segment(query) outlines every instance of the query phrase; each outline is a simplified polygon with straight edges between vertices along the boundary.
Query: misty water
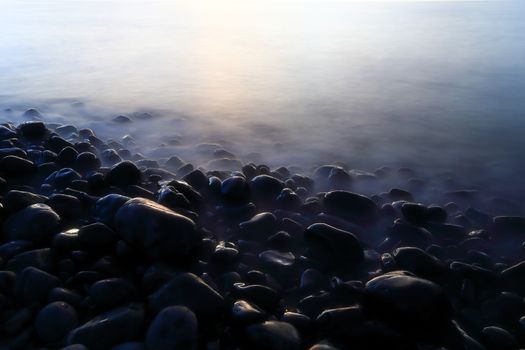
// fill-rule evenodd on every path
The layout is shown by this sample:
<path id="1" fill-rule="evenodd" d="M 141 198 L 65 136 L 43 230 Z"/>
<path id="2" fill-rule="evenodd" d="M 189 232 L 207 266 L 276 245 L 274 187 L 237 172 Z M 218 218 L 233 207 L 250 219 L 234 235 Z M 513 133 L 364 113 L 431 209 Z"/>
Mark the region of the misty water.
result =
<path id="1" fill-rule="evenodd" d="M 382 165 L 415 167 L 431 173 L 448 169 L 461 173 L 466 183 L 484 183 L 514 194 L 524 190 L 519 176 L 525 168 L 525 113 L 525 2 L 447 2 L 245 1 L 21 1 L 1 0 L 0 5 L 0 120 L 20 122 L 26 108 L 37 107 L 45 120 L 92 127 L 98 135 L 118 139 L 131 133 L 143 155 L 162 158 L 176 153 L 192 161 L 194 145 L 203 142 L 216 142 L 245 161 L 265 162 L 273 166 L 292 165 L 307 167 L 339 160 L 352 167 L 370 170 Z M 139 112 L 154 115 L 149 121 L 137 119 L 128 126 L 110 121 L 119 114 L 134 115 Z"/>

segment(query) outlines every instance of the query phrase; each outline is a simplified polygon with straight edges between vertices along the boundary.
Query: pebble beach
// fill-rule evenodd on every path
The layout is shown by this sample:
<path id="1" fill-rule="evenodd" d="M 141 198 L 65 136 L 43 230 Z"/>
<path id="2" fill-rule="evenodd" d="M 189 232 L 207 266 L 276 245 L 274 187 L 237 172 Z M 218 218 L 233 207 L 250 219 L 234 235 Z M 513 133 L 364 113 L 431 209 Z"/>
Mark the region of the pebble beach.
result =
<path id="1" fill-rule="evenodd" d="M 321 164 L 298 173 L 294 167 L 276 167 L 238 159 L 232 151 L 208 144 L 192 146 L 209 161 L 195 165 L 176 154 L 154 159 L 128 148 L 129 134 L 117 141 L 99 138 L 92 129 L 42 121 L 38 110 L 25 111 L 26 122 L 0 125 L 0 349 L 137 350 L 178 349 L 333 350 L 355 349 L 444 350 L 487 350 L 518 349 L 525 346 L 525 219 L 520 202 L 472 188 L 462 188 L 453 171 L 422 177 L 420 168 L 380 166 L 363 171 L 340 162 Z M 125 116 L 119 116 L 112 123 L 129 123 Z"/>

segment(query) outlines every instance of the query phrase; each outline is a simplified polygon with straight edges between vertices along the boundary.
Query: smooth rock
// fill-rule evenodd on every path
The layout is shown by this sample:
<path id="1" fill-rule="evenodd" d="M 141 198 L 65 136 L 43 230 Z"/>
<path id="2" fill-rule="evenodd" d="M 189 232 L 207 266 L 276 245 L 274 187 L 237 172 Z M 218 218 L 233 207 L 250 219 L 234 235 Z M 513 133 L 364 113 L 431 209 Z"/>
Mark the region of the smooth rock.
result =
<path id="1" fill-rule="evenodd" d="M 225 306 L 225 302 L 222 296 L 208 285 L 201 279 L 193 274 L 189 273 L 181 273 L 169 281 L 156 292 L 148 297 L 148 304 L 152 311 L 157 313 L 166 307 L 174 305 L 179 305 L 186 306 L 194 312 L 200 322 L 209 324 L 215 322 L 224 316 Z"/>
<path id="2" fill-rule="evenodd" d="M 45 342 L 53 342 L 61 340 L 64 337 L 74 328 L 78 325 L 78 318 L 77 313 L 74 308 L 65 302 L 58 301 L 56 302 L 52 302 L 41 309 L 36 318 L 35 325 L 36 331 L 40 338 Z"/>
<path id="3" fill-rule="evenodd" d="M 254 324 L 247 327 L 245 331 L 246 342 L 249 349 L 260 350 L 296 350 L 300 349 L 301 343 L 301 339 L 297 330 L 289 323 L 278 321 L 267 321 L 261 324 Z"/>
<path id="4" fill-rule="evenodd" d="M 117 232 L 124 241 L 130 245 L 143 249 L 146 255 L 158 259 L 177 261 L 182 261 L 192 258 L 195 250 L 201 241 L 201 234 L 197 231 L 195 223 L 191 219 L 176 213 L 165 207 L 150 200 L 142 198 L 134 198 L 122 205 L 116 214 L 115 219 L 115 227 Z"/>
<path id="5" fill-rule="evenodd" d="M 138 338 L 144 321 L 144 311 L 141 305 L 132 304 L 132 305 L 122 307 L 99 314 L 92 319 L 71 331 L 68 336 L 67 341 L 68 345 L 77 344 L 81 344 L 90 349 L 108 349 L 116 345 Z"/>
<path id="6" fill-rule="evenodd" d="M 328 213 L 342 218 L 351 222 L 364 225 L 374 223 L 378 216 L 378 209 L 375 203 L 367 197 L 346 191 L 333 191 L 325 194 L 323 201 L 325 207 Z"/>
<path id="7" fill-rule="evenodd" d="M 51 209 L 48 205 L 42 204 L 34 204 L 25 208 L 10 216 L 4 224 L 3 229 L 9 240 L 24 240 L 39 243 L 45 242 L 51 238 L 54 233 L 57 233 L 60 223 L 60 218 L 58 214 Z"/>
<path id="8" fill-rule="evenodd" d="M 170 306 L 163 309 L 152 321 L 147 331 L 145 343 L 148 350 L 193 350 L 197 348 L 198 344 L 198 323 L 195 315 L 189 308 L 182 306 Z"/>

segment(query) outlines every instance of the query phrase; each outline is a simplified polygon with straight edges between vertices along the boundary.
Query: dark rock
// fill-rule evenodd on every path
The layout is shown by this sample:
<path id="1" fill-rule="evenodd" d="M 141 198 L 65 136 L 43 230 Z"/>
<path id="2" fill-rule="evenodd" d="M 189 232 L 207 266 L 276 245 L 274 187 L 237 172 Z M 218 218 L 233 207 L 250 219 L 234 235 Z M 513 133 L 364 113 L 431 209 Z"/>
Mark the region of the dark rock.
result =
<path id="1" fill-rule="evenodd" d="M 66 254 L 79 249 L 78 234 L 78 229 L 71 229 L 64 232 L 60 232 L 54 236 L 51 247 L 52 247 L 53 251 L 57 252 L 61 254 Z"/>
<path id="2" fill-rule="evenodd" d="M 304 232 L 304 239 L 308 250 L 303 254 L 312 259 L 317 260 L 323 264 L 338 268 L 343 268 L 362 262 L 364 258 L 364 251 L 358 239 L 351 233 L 323 223 L 316 223 L 308 227 Z"/>
<path id="3" fill-rule="evenodd" d="M 149 200 L 141 198 L 134 198 L 125 203 L 118 211 L 115 217 L 115 225 L 117 232 L 123 240 L 127 242 L 130 246 L 136 246 L 144 249 L 144 253 L 151 257 L 175 261 L 182 261 L 192 257 L 195 250 L 201 241 L 201 235 L 196 229 L 195 223 L 190 219 L 184 216 L 178 214 L 161 205 Z"/>
<path id="4" fill-rule="evenodd" d="M 0 172 L 10 177 L 22 176 L 28 176 L 34 174 L 37 169 L 36 165 L 32 161 L 16 156 L 10 155 L 0 159 Z"/>
<path id="5" fill-rule="evenodd" d="M 48 205 L 56 212 L 62 217 L 75 219 L 81 217 L 83 210 L 81 201 L 77 198 L 73 196 L 64 194 L 54 194 L 49 197 Z"/>
<path id="6" fill-rule="evenodd" d="M 270 271 L 274 273 L 282 273 L 288 271 L 290 271 L 295 262 L 295 256 L 290 252 L 281 252 L 274 250 L 267 250 L 259 254 L 259 258 L 261 261 L 262 265 L 266 267 Z"/>
<path id="7" fill-rule="evenodd" d="M 177 305 L 186 306 L 194 312 L 200 322 L 207 324 L 213 323 L 224 316 L 225 304 L 223 297 L 198 277 L 190 273 L 181 273 L 168 282 L 148 298 L 148 304 L 152 311 L 156 313 L 168 306 Z"/>
<path id="8" fill-rule="evenodd" d="M 525 295 L 525 261 L 516 264 L 506 269 L 501 272 L 501 279 L 504 286 L 510 290 L 515 291 L 521 294 L 521 295 Z"/>
<path id="9" fill-rule="evenodd" d="M 33 243 L 29 241 L 20 240 L 18 241 L 11 241 L 4 244 L 0 246 L 0 257 L 5 261 L 9 260 L 12 257 L 18 254 L 28 250 L 33 247 Z"/>
<path id="10" fill-rule="evenodd" d="M 72 182 L 76 180 L 80 180 L 82 178 L 80 174 L 74 170 L 70 168 L 62 168 L 62 169 L 55 171 L 44 180 L 44 183 L 52 186 L 58 189 L 63 189 L 67 187 L 71 186 Z"/>
<path id="11" fill-rule="evenodd" d="M 405 219 L 409 222 L 415 224 L 421 224 L 425 222 L 428 218 L 428 211 L 427 207 L 421 204 L 417 203 L 404 203 L 401 207 L 401 211 Z"/>
<path id="12" fill-rule="evenodd" d="M 165 164 L 168 168 L 173 169 L 178 169 L 185 163 L 177 156 L 172 156 L 167 160 Z"/>
<path id="13" fill-rule="evenodd" d="M 256 306 L 244 300 L 238 300 L 234 302 L 231 312 L 232 321 L 239 324 L 246 325 L 252 323 L 261 322 L 267 319 L 268 315 L 263 311 Z"/>
<path id="14" fill-rule="evenodd" d="M 22 116 L 25 118 L 27 118 L 40 119 L 42 116 L 40 112 L 36 109 L 34 108 L 30 108 L 24 112 Z"/>
<path id="15" fill-rule="evenodd" d="M 275 200 L 281 191 L 284 187 L 284 183 L 274 177 L 267 175 L 260 175 L 253 178 L 250 183 L 253 195 L 254 200 L 264 203 L 270 203 Z"/>
<path id="16" fill-rule="evenodd" d="M 440 286 L 430 281 L 413 276 L 405 272 L 400 271 L 383 274 L 367 282 L 363 303 L 363 310 L 367 316 L 380 320 L 397 328 L 419 330 L 420 334 L 434 332 L 436 336 L 441 328 L 447 326 L 453 313 L 449 300 Z"/>
<path id="17" fill-rule="evenodd" d="M 222 196 L 225 202 L 230 203 L 235 205 L 248 203 L 250 199 L 250 186 L 246 181 L 244 177 L 238 176 L 234 176 L 228 178 L 222 182 L 220 190 Z"/>
<path id="18" fill-rule="evenodd" d="M 445 264 L 435 257 L 429 254 L 421 249 L 413 247 L 403 247 L 395 250 L 394 253 L 395 262 L 402 270 L 406 270 L 413 273 L 418 276 L 424 278 L 436 281 L 448 272 Z"/>
<path id="19" fill-rule="evenodd" d="M 183 180 L 196 189 L 199 190 L 205 187 L 208 183 L 208 179 L 204 173 L 200 170 L 199 169 L 195 169 L 183 177 Z"/>
<path id="20" fill-rule="evenodd" d="M 94 216 L 96 220 L 110 226 L 113 226 L 115 218 L 117 212 L 130 198 L 122 195 L 116 194 L 110 194 L 104 197 L 103 197 L 96 202 L 94 212 Z"/>
<path id="21" fill-rule="evenodd" d="M 138 296 L 138 292 L 131 282 L 122 278 L 109 278 L 111 279 L 106 279 L 95 282 L 89 289 L 89 296 L 96 307 L 103 309 L 113 308 L 130 302 Z"/>
<path id="22" fill-rule="evenodd" d="M 175 211 L 177 208 L 182 209 L 191 210 L 191 204 L 187 198 L 181 193 L 177 191 L 171 186 L 164 186 L 160 191 L 158 195 L 158 203 Z"/>
<path id="23" fill-rule="evenodd" d="M 78 317 L 74 308 L 65 302 L 57 301 L 49 304 L 42 309 L 41 309 L 36 318 L 35 324 L 36 332 L 45 343 L 58 341 L 62 339 L 74 328 L 78 325 Z"/>
<path id="24" fill-rule="evenodd" d="M 124 115 L 120 115 L 112 119 L 115 123 L 119 123 L 124 124 L 130 123 L 133 121 L 130 118 Z"/>
<path id="25" fill-rule="evenodd" d="M 489 326 L 482 329 L 482 337 L 485 343 L 488 345 L 489 349 L 495 349 L 508 350 L 517 349 L 518 343 L 515 337 L 506 330 L 502 328 L 494 326 Z"/>
<path id="26" fill-rule="evenodd" d="M 3 229 L 9 240 L 25 240 L 37 243 L 42 243 L 50 239 L 54 233 L 57 233 L 60 223 L 60 216 L 52 210 L 48 205 L 42 204 L 33 204 L 10 216 L 4 224 Z"/>
<path id="27" fill-rule="evenodd" d="M 144 319 L 144 311 L 142 306 L 133 304 L 132 305 L 121 307 L 110 311 L 104 312 L 70 332 L 67 341 L 68 344 L 81 344 L 90 349 L 108 349 L 114 346 L 137 338 L 141 331 Z"/>
<path id="28" fill-rule="evenodd" d="M 19 125 L 18 129 L 22 136 L 28 139 L 40 139 L 45 137 L 48 131 L 44 123 L 40 121 L 29 121 L 31 122 L 26 122 Z"/>
<path id="29" fill-rule="evenodd" d="M 447 211 L 443 208 L 439 206 L 432 206 L 432 205 L 428 207 L 427 214 L 428 221 L 441 222 L 445 222 L 447 219 L 447 215 L 448 217 Z"/>
<path id="30" fill-rule="evenodd" d="M 393 239 L 396 242 L 400 241 L 407 245 L 412 245 L 421 248 L 426 248 L 432 242 L 433 238 L 432 234 L 424 228 L 409 224 L 399 220 L 396 220 L 393 226 L 389 228 L 388 233 L 389 237 Z"/>
<path id="31" fill-rule="evenodd" d="M 95 154 L 90 152 L 81 152 L 77 157 L 75 162 L 75 166 L 80 172 L 85 173 L 92 171 L 95 171 L 99 169 L 101 165 L 101 162 Z"/>
<path id="32" fill-rule="evenodd" d="M 123 161 L 113 166 L 108 173 L 106 177 L 106 180 L 109 184 L 121 187 L 125 187 L 131 185 L 139 185 L 141 181 L 142 176 L 141 172 L 135 164 L 129 161 Z"/>
<path id="33" fill-rule="evenodd" d="M 237 299 L 245 300 L 252 303 L 266 311 L 272 314 L 280 306 L 281 298 L 279 294 L 275 290 L 270 287 L 263 285 L 259 285 L 255 284 L 249 285 L 242 283 L 235 283 L 231 292 L 231 297 Z"/>
<path id="34" fill-rule="evenodd" d="M 269 212 L 264 212 L 256 215 L 249 220 L 239 224 L 240 229 L 242 230 L 242 234 L 244 238 L 255 241 L 265 241 L 268 237 L 274 233 L 277 223 L 277 219 L 275 215 Z"/>
<path id="35" fill-rule="evenodd" d="M 493 230 L 498 233 L 502 234 L 513 235 L 518 235 L 522 238 L 525 237 L 525 217 L 513 216 L 498 216 L 493 218 Z"/>
<path id="36" fill-rule="evenodd" d="M 343 191 L 333 191 L 325 194 L 324 199 L 324 205 L 328 213 L 337 216 L 354 223 L 363 224 L 369 224 L 375 222 L 378 216 L 378 209 L 375 203 L 366 197 L 351 192 Z"/>
<path id="37" fill-rule="evenodd" d="M 15 281 L 14 290 L 15 295 L 22 300 L 27 301 L 42 301 L 46 300 L 50 290 L 60 285 L 60 282 L 58 278 L 41 270 L 31 267 L 27 267 L 18 274 Z"/>
<path id="38" fill-rule="evenodd" d="M 49 292 L 48 301 L 49 303 L 56 302 L 63 302 L 76 307 L 81 303 L 82 299 L 81 295 L 68 289 L 58 287 L 53 289 Z"/>
<path id="39" fill-rule="evenodd" d="M 245 335 L 247 348 L 257 350 L 296 350 L 300 349 L 301 343 L 301 339 L 297 330 L 289 323 L 278 321 L 267 321 L 261 324 L 254 324 L 247 327 L 245 331 Z"/>
<path id="40" fill-rule="evenodd" d="M 3 125 L 0 125 L 0 140 L 4 140 L 12 138 L 16 138 L 17 136 L 16 132 Z"/>
<path id="41" fill-rule="evenodd" d="M 0 158 L 3 158 L 7 156 L 15 156 L 17 157 L 26 159 L 28 157 L 27 153 L 23 149 L 16 147 L 11 147 L 7 148 L 0 148 Z"/>
<path id="42" fill-rule="evenodd" d="M 81 227 L 78 232 L 78 237 L 79 245 L 82 249 L 90 251 L 112 251 L 118 239 L 118 235 L 114 231 L 104 224 L 99 222 L 98 222 Z"/>
<path id="43" fill-rule="evenodd" d="M 198 341 L 198 323 L 195 315 L 189 308 L 182 306 L 171 306 L 163 309 L 155 318 L 151 323 L 147 331 L 145 343 L 148 349 L 168 350 L 175 349 L 183 349 L 192 350 L 197 349 Z"/>
<path id="44" fill-rule="evenodd" d="M 8 270 L 17 272 L 22 270 L 27 267 L 32 266 L 45 271 L 51 271 L 53 268 L 52 253 L 50 248 L 44 248 L 40 249 L 32 250 L 22 252 L 16 255 L 9 259 L 5 268 Z M 21 242 L 19 241 L 13 241 L 16 242 Z"/>
<path id="45" fill-rule="evenodd" d="M 47 197 L 29 192 L 16 190 L 11 190 L 5 195 L 3 204 L 6 211 L 11 212 L 15 212 L 34 204 L 43 203 L 47 202 Z"/>

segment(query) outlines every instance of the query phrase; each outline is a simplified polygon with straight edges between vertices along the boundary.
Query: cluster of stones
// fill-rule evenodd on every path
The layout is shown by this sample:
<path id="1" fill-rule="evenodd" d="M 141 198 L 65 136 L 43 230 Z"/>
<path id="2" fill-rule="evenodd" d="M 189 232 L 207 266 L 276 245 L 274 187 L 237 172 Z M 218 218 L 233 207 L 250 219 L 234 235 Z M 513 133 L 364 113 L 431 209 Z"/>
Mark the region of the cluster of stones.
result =
<path id="1" fill-rule="evenodd" d="M 493 216 L 473 207 L 425 205 L 416 202 L 416 194 L 398 189 L 368 197 L 350 191 L 356 178 L 340 166 L 321 166 L 310 177 L 291 173 L 284 167 L 271 171 L 267 166 L 248 164 L 233 172 L 196 169 L 182 172 L 176 169 L 184 166 L 176 156 L 161 163 L 133 154 L 117 142 L 103 142 L 91 130 L 36 122 L 0 125 L 0 191 L 1 195 L 0 296 L 0 349 L 110 349 L 119 350 L 208 349 L 320 350 L 351 349 L 454 349 L 476 350 L 517 349 L 525 344 L 525 264 L 522 246 L 525 234 L 525 217 L 515 216 Z M 389 176 L 389 169 L 381 168 L 374 176 Z"/>

